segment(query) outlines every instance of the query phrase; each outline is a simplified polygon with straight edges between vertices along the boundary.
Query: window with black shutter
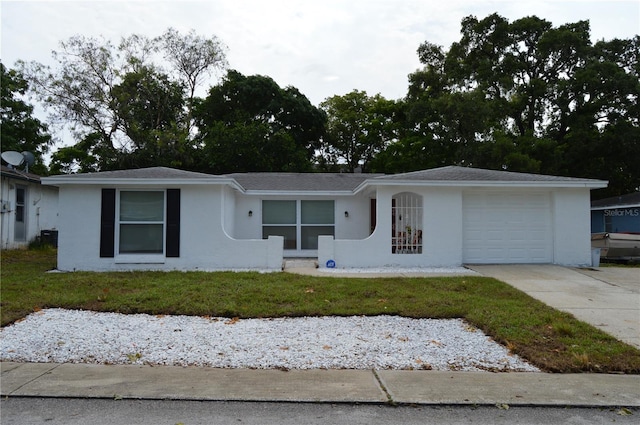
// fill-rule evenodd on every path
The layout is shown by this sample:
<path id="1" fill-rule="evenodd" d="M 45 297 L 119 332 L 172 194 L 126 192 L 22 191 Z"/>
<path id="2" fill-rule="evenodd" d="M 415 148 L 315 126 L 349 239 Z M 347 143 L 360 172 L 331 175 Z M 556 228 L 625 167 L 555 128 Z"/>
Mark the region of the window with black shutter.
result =
<path id="1" fill-rule="evenodd" d="M 167 257 L 180 257 L 180 189 L 154 190 L 128 190 L 102 189 L 102 200 L 100 252 L 100 257 L 108 257 L 134 255 L 163 255 Z"/>

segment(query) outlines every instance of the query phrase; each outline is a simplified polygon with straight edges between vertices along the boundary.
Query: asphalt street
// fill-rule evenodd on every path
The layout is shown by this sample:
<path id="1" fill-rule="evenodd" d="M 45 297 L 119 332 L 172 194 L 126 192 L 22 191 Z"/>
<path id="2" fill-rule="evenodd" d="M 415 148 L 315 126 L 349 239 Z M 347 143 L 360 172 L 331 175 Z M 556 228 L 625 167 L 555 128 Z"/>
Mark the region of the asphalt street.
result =
<path id="1" fill-rule="evenodd" d="M 293 425 L 333 424 L 337 425 L 414 424 L 474 424 L 478 425 L 547 424 L 568 423 L 574 425 L 584 425 L 613 423 L 618 424 L 637 424 L 640 409 L 616 408 L 536 407 L 486 406 L 393 406 L 374 404 L 345 404 L 183 401 L 81 399 L 12 397 L 0 400 L 1 420 L 2 425 L 86 425 L 122 425 L 195 425 L 228 424 Z"/>

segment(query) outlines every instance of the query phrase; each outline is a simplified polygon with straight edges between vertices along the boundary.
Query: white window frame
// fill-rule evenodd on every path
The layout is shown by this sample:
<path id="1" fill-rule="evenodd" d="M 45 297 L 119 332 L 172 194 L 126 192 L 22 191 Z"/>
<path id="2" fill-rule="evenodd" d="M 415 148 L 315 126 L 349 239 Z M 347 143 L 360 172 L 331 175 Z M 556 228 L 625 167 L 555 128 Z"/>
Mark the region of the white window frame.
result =
<path id="1" fill-rule="evenodd" d="M 298 230 L 300 244 L 299 251 L 308 252 L 315 252 L 319 248 L 302 248 L 303 241 L 302 236 L 302 230 L 306 228 L 330 227 L 333 229 L 332 236 L 335 236 L 335 227 L 336 217 L 335 200 L 331 199 L 317 200 L 299 200 L 298 205 L 298 227 L 297 232 Z M 302 223 L 302 206 L 303 202 L 332 202 L 333 212 L 332 223 Z M 317 245 L 317 238 L 316 243 Z"/>
<path id="2" fill-rule="evenodd" d="M 295 230 L 296 237 L 295 241 L 296 247 L 295 249 L 290 249 L 286 248 L 287 239 L 284 235 L 285 241 L 285 251 L 298 251 L 300 233 L 298 227 L 299 222 L 298 201 L 291 199 L 263 199 L 261 202 L 261 233 L 265 239 L 264 231 L 265 227 L 276 228 L 294 228 Z M 289 223 L 264 223 L 264 202 L 279 202 L 294 203 L 295 209 L 295 222 Z"/>
<path id="3" fill-rule="evenodd" d="M 116 205 L 115 220 L 114 224 L 115 228 L 115 263 L 123 264 L 160 263 L 165 263 L 167 219 L 166 213 L 167 207 L 167 199 L 166 190 L 162 189 L 118 189 L 116 192 Z M 120 221 L 121 195 L 122 192 L 161 192 L 163 195 L 163 210 L 162 212 L 163 218 L 162 222 L 158 221 Z M 153 225 L 162 224 L 162 253 L 120 253 L 120 234 L 121 224 L 132 224 Z"/>
<path id="4" fill-rule="evenodd" d="M 271 201 L 295 202 L 296 208 L 296 223 L 279 224 L 261 223 L 261 230 L 265 227 L 295 227 L 296 231 L 296 249 L 285 249 L 286 252 L 305 253 L 311 255 L 317 251 L 317 248 L 315 249 L 302 248 L 302 228 L 307 227 L 333 227 L 333 233 L 335 236 L 336 218 L 335 199 L 262 199 L 262 202 L 266 201 L 273 202 Z M 333 214 L 333 223 L 316 223 L 310 224 L 302 223 L 302 203 L 307 201 L 312 201 L 333 202 L 334 211 Z"/>

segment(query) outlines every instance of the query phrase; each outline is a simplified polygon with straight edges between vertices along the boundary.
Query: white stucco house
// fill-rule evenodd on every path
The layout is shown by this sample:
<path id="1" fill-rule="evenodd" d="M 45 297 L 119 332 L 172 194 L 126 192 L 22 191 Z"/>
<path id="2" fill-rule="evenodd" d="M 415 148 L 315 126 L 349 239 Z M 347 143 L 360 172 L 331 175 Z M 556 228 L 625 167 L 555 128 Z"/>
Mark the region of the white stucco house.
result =
<path id="1" fill-rule="evenodd" d="M 58 187 L 41 185 L 41 176 L 3 165 L 0 169 L 0 245 L 1 249 L 10 249 L 23 248 L 40 236 L 44 230 L 49 234 L 53 234 L 57 231 L 58 215 Z"/>
<path id="2" fill-rule="evenodd" d="M 62 270 L 124 270 L 139 269 L 182 270 L 281 269 L 285 257 L 317 258 L 320 267 L 355 268 L 380 267 L 435 267 L 485 263 L 549 263 L 567 265 L 590 265 L 590 189 L 606 187 L 607 181 L 486 170 L 453 166 L 394 175 L 302 173 L 252 173 L 212 175 L 159 167 L 153 168 L 45 177 L 42 182 L 59 188 L 60 209 L 58 267 Z"/>

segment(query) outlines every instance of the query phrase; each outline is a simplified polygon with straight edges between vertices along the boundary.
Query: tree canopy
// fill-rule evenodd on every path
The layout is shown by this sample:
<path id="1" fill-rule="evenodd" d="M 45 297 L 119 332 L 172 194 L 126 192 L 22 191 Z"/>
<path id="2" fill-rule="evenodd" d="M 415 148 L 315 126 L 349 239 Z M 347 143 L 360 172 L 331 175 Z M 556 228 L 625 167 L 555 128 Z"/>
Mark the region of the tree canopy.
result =
<path id="1" fill-rule="evenodd" d="M 207 97 L 197 107 L 194 114 L 199 132 L 197 139 L 202 148 L 201 168 L 216 173 L 259 171 L 284 171 L 299 172 L 311 170 L 314 152 L 318 148 L 324 132 L 326 118 L 323 112 L 312 105 L 306 97 L 293 87 L 282 88 L 271 78 L 259 75 L 245 76 L 234 70 L 230 70 L 221 84 L 212 87 Z"/>
<path id="2" fill-rule="evenodd" d="M 640 157 L 640 135 L 638 101 L 640 93 L 638 66 L 640 39 L 591 42 L 589 24 L 585 21 L 553 27 L 551 23 L 536 17 L 528 17 L 510 22 L 496 13 L 480 20 L 472 16 L 464 18 L 461 25 L 462 38 L 448 49 L 426 42 L 419 46 L 418 56 L 424 67 L 410 75 L 405 107 L 406 122 L 401 137 L 378 157 L 377 166 L 380 171 L 405 171 L 442 165 L 457 164 L 486 168 L 605 179 L 611 182 L 607 194 L 620 194 L 635 190 L 640 184 L 640 167 L 633 163 Z"/>
<path id="3" fill-rule="evenodd" d="M 203 38 L 192 31 L 184 35 L 171 28 L 153 40 L 136 34 L 122 39 L 118 45 L 104 39 L 75 36 L 63 42 L 54 56 L 57 65 L 53 70 L 36 63 L 22 62 L 16 74 L 3 74 L 3 149 L 13 136 L 5 136 L 5 87 L 14 87 L 10 92 L 23 93 L 27 84 L 51 112 L 52 123 L 66 123 L 72 128 L 76 144 L 58 149 L 52 156 L 51 172 L 91 171 L 160 165 L 213 173 L 260 171 L 339 171 L 404 172 L 455 164 L 485 168 L 603 179 L 609 180 L 609 189 L 597 191 L 596 198 L 626 193 L 640 188 L 640 101 L 640 38 L 591 41 L 588 20 L 556 26 L 534 15 L 510 21 L 496 13 L 481 19 L 469 15 L 461 20 L 460 39 L 446 48 L 425 40 L 416 51 L 422 67 L 409 75 L 407 94 L 403 99 L 391 100 L 356 89 L 344 95 L 329 96 L 316 108 L 295 86 L 281 87 L 269 76 L 246 76 L 235 70 L 228 71 L 219 83 L 210 86 L 205 98 L 198 97 L 197 88 L 205 84 L 207 76 L 226 69 L 225 46 L 215 37 Z M 30 121 L 31 132 L 44 138 L 31 138 L 42 153 L 50 144 L 44 124 Z M 27 104 L 24 117 L 32 114 Z M 9 75 L 14 81 L 4 85 Z"/>
<path id="4" fill-rule="evenodd" d="M 53 139 L 49 133 L 48 126 L 34 117 L 34 107 L 24 101 L 23 97 L 28 89 L 28 83 L 18 71 L 6 69 L 4 65 L 0 63 L 1 80 L 0 85 L 0 119 L 1 151 L 31 152 L 34 156 L 36 161 L 34 165 L 30 167 L 30 171 L 42 175 L 46 175 L 48 170 L 43 161 L 43 155 L 48 152 L 53 143 Z"/>
<path id="5" fill-rule="evenodd" d="M 35 62 L 20 62 L 21 70 L 31 83 L 35 93 L 49 110 L 53 121 L 69 124 L 78 145 L 60 149 L 53 157 L 52 167 L 62 171 L 93 171 L 152 165 L 168 165 L 185 168 L 191 165 L 192 156 L 188 152 L 194 149 L 191 127 L 191 112 L 195 90 L 205 75 L 226 65 L 224 47 L 215 36 L 205 40 L 191 32 L 183 36 L 170 27 L 162 36 L 152 39 L 139 35 L 124 36 L 117 46 L 107 39 L 74 36 L 60 44 L 60 50 L 54 52 L 53 57 L 57 65 L 54 69 Z"/>
<path id="6" fill-rule="evenodd" d="M 394 119 L 397 112 L 395 101 L 387 100 L 378 94 L 370 98 L 365 91 L 355 90 L 343 96 L 333 96 L 328 98 L 320 105 L 328 116 L 327 133 L 319 156 L 318 163 L 331 170 L 330 165 L 346 164 L 344 168 L 349 173 L 359 168 L 363 173 L 369 171 L 371 161 L 380 152 L 395 138 L 394 127 Z"/>

